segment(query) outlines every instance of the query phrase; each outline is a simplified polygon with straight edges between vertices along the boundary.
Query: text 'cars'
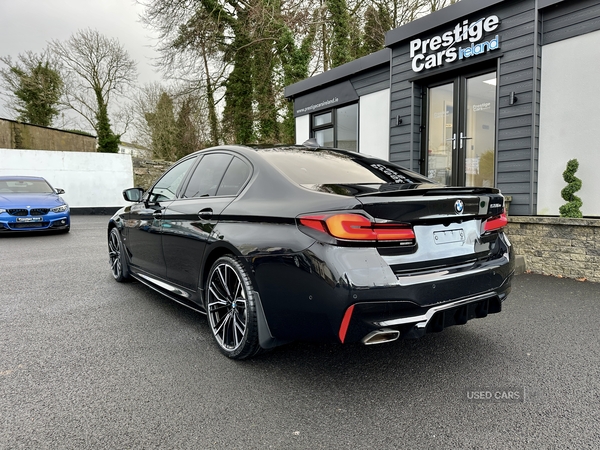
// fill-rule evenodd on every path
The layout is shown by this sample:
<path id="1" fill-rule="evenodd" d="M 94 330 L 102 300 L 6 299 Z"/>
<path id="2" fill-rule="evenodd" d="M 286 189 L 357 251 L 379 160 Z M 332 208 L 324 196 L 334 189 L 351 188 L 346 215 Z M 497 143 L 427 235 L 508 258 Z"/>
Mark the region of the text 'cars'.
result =
<path id="1" fill-rule="evenodd" d="M 124 191 L 124 198 L 134 203 L 118 211 L 110 220 L 108 227 L 109 258 L 114 278 L 119 282 L 132 277 L 177 301 L 207 314 L 209 327 L 221 351 L 231 358 L 243 359 L 289 341 L 311 340 L 372 344 L 417 337 L 499 311 L 509 292 L 514 266 L 511 245 L 502 230 L 507 224 L 503 196 L 494 188 L 446 187 L 387 161 L 352 152 L 308 145 L 264 148 L 231 145 L 206 149 L 185 157 L 169 169 L 148 192 L 135 188 Z"/>

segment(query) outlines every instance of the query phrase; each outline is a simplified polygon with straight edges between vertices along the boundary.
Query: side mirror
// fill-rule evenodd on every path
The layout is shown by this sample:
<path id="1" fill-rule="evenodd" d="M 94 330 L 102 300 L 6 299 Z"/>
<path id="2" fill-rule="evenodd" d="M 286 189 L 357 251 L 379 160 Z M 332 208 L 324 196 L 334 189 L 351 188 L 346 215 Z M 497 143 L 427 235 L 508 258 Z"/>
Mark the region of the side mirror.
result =
<path id="1" fill-rule="evenodd" d="M 123 196 L 126 201 L 133 202 L 139 202 L 142 200 L 144 192 L 146 192 L 141 188 L 131 188 L 123 191 Z"/>
<path id="2" fill-rule="evenodd" d="M 60 188 L 57 188 L 55 189 L 56 193 L 60 195 L 65 193 L 65 190 Z"/>

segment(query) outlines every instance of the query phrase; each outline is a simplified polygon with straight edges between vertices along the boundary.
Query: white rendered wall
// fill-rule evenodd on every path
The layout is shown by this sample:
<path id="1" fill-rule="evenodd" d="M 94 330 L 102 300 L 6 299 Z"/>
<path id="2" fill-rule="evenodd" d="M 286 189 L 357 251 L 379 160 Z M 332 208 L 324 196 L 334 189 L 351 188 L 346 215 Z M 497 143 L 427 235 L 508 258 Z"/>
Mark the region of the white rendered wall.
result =
<path id="1" fill-rule="evenodd" d="M 44 177 L 54 188 L 61 188 L 65 190 L 63 197 L 70 207 L 111 207 L 122 206 L 126 204 L 122 196 L 122 191 L 133 186 L 133 169 L 130 155 L 101 153 L 0 149 L 0 176 L 12 175 L 35 176 Z"/>
<path id="2" fill-rule="evenodd" d="M 390 89 L 386 89 L 367 95 L 361 96 L 359 102 L 359 152 L 389 161 L 389 157 L 390 93 Z"/>
<path id="3" fill-rule="evenodd" d="M 310 138 L 310 114 L 296 117 L 295 121 L 296 131 L 296 144 L 301 144 Z"/>
<path id="4" fill-rule="evenodd" d="M 542 53 L 540 134 L 537 214 L 542 215 L 559 215 L 559 207 L 565 203 L 560 194 L 561 189 L 566 186 L 562 176 L 568 160 L 575 158 L 579 160 L 579 169 L 575 175 L 582 180 L 582 189 L 576 193 L 583 201 L 582 211 L 585 216 L 600 216 L 600 179 L 598 172 L 600 161 L 600 31 L 543 46 Z"/>

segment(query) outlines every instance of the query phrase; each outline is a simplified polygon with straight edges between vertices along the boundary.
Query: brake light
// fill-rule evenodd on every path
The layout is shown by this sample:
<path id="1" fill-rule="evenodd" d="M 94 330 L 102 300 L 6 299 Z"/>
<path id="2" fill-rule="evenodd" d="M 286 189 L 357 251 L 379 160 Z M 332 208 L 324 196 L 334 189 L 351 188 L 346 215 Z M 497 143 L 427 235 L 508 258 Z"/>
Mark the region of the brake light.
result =
<path id="1" fill-rule="evenodd" d="M 362 215 L 350 213 L 346 214 L 318 215 L 309 215 L 300 217 L 299 222 L 303 225 L 328 234 L 338 239 L 360 241 L 414 241 L 415 237 L 414 231 L 410 225 L 398 224 L 383 224 L 371 222 L 368 218 Z"/>
<path id="2" fill-rule="evenodd" d="M 498 216 L 493 217 L 485 221 L 484 226 L 484 232 L 492 231 L 500 229 L 504 227 L 508 224 L 508 219 L 506 213 L 503 213 Z"/>

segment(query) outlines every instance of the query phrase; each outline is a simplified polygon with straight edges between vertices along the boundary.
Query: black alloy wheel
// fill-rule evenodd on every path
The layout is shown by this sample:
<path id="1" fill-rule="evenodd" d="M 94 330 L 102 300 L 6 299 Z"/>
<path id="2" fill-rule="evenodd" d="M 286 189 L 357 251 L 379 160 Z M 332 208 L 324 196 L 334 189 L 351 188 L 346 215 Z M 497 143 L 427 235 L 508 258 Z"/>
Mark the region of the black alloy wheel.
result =
<path id="1" fill-rule="evenodd" d="M 119 282 L 126 281 L 129 277 L 129 275 L 126 263 L 120 234 L 117 228 L 112 228 L 108 238 L 109 262 L 114 279 Z"/>
<path id="2" fill-rule="evenodd" d="M 231 358 L 240 360 L 255 356 L 261 349 L 258 340 L 258 331 L 255 301 L 251 281 L 246 271 L 236 258 L 224 255 L 213 264 L 206 285 L 206 308 L 210 329 L 222 353 Z"/>

